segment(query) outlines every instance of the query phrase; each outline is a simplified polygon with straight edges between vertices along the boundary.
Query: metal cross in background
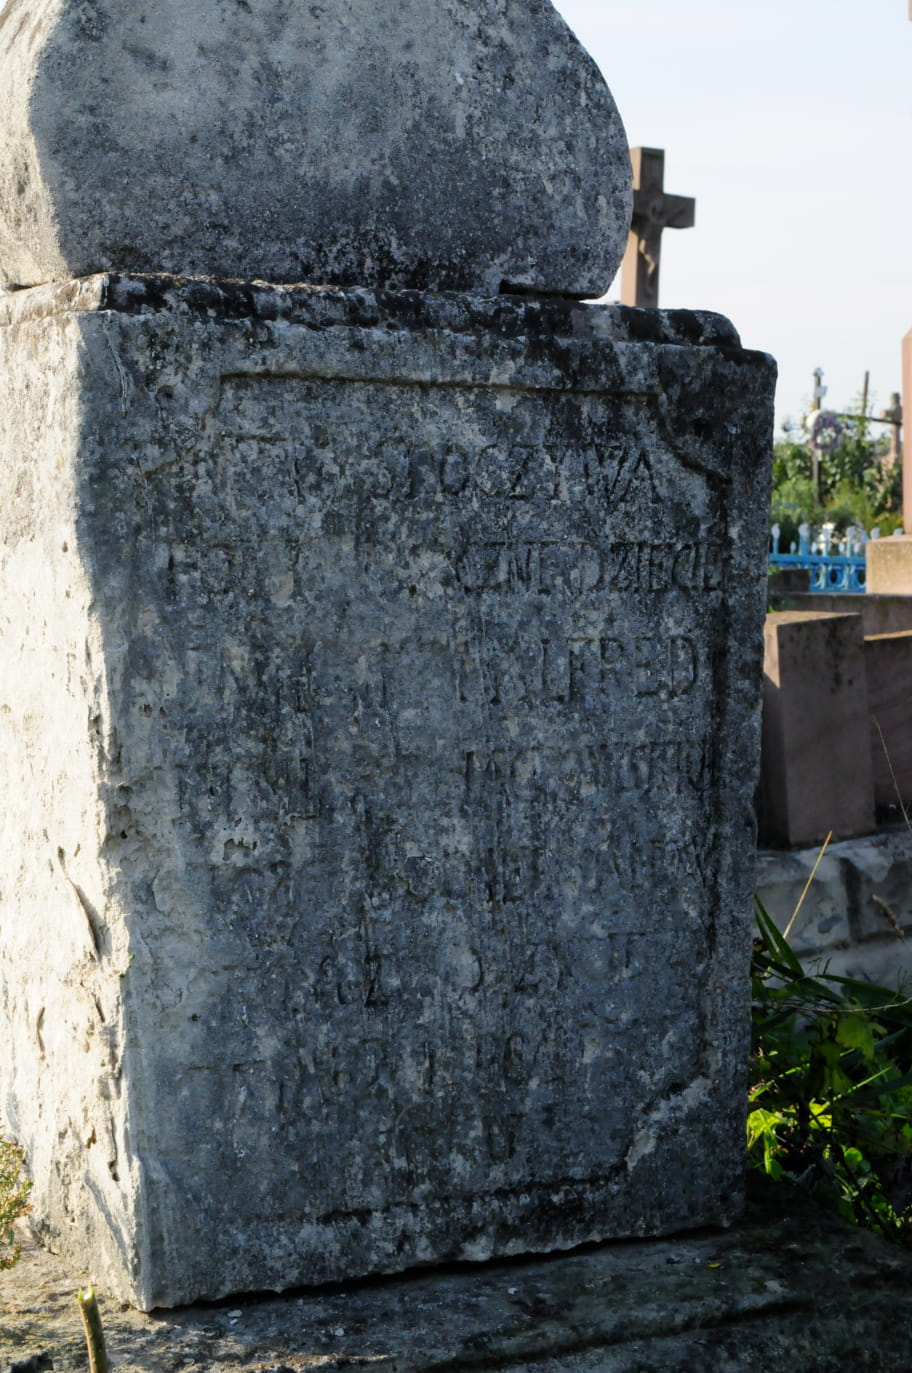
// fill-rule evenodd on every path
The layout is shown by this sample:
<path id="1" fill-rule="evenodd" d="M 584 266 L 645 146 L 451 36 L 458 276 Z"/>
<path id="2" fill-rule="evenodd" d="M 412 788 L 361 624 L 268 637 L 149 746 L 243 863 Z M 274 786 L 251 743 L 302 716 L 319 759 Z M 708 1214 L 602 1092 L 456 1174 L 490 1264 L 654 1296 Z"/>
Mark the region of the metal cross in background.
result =
<path id="1" fill-rule="evenodd" d="M 664 228 L 689 228 L 695 224 L 695 199 L 671 195 L 664 191 L 664 150 L 639 147 L 630 150 L 633 169 L 634 202 L 632 223 L 621 271 L 621 300 L 622 304 L 658 308 L 661 237 Z"/>
<path id="2" fill-rule="evenodd" d="M 814 371 L 814 385 L 811 410 L 818 410 L 822 409 L 822 402 L 827 393 L 828 388 L 823 385 L 823 378 L 824 372 L 822 367 L 817 367 Z"/>

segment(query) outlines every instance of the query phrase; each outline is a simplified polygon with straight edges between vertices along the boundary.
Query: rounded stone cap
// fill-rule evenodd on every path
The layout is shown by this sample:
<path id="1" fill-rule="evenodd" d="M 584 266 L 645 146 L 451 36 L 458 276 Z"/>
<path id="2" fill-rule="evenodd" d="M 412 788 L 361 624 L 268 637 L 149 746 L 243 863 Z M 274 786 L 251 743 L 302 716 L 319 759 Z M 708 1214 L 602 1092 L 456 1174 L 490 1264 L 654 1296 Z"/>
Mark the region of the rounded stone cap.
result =
<path id="1" fill-rule="evenodd" d="M 57 0 L 6 0 L 0 20 L 0 282 L 21 286 L 104 271 L 157 272 L 290 282 L 351 283 L 492 294 L 503 288 L 585 296 L 605 291 L 624 252 L 631 210 L 629 153 L 620 117 L 601 74 L 547 0 Z"/>

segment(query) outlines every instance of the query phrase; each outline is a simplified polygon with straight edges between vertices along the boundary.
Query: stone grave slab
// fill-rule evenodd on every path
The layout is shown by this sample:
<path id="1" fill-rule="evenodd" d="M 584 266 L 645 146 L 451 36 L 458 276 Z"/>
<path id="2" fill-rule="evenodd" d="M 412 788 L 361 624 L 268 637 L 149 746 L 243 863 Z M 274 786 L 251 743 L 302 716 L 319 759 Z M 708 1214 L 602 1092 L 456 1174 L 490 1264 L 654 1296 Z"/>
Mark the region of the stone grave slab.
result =
<path id="1" fill-rule="evenodd" d="M 716 316 L 502 299 L 187 282 L 111 275 L 17 293 L 2 301 L 0 740 L 4 873 L 0 911 L 0 1034 L 17 1052 L 0 1060 L 0 1103 L 33 1163 L 38 1230 L 52 1248 L 91 1267 L 102 1288 L 145 1309 L 210 1297 L 729 1221 L 741 1206 L 760 659 L 774 366 Z"/>
<path id="2" fill-rule="evenodd" d="M 781 930 L 789 929 L 789 945 L 805 964 L 820 958 L 824 950 L 847 947 L 854 935 L 853 913 L 849 909 L 844 888 L 845 866 L 841 859 L 845 844 L 830 843 L 821 859 L 819 844 L 803 849 L 759 851 L 757 859 L 757 893 L 764 906 Z"/>
<path id="3" fill-rule="evenodd" d="M 757 894 L 781 930 L 790 926 L 790 942 L 805 966 L 813 969 L 825 966 L 831 974 L 865 979 L 882 985 L 909 989 L 912 977 L 912 846 L 905 823 L 879 826 L 874 833 L 829 845 L 809 887 L 807 882 L 820 857 L 819 844 L 802 850 L 759 851 L 757 858 Z M 791 919 L 804 893 L 797 919 Z"/>
<path id="4" fill-rule="evenodd" d="M 792 596 L 805 596 L 810 595 L 810 569 L 802 568 L 788 567 L 775 569 L 775 575 L 770 577 L 770 600 L 791 601 Z M 779 608 L 801 608 L 790 604 Z"/>
<path id="5" fill-rule="evenodd" d="M 874 828 L 874 798 L 865 664 L 861 615 L 784 611 L 766 616 L 763 700 L 762 769 L 760 796 L 760 830 L 762 841 L 794 846 L 823 840 L 831 830 L 837 839 L 867 832 Z"/>
<path id="6" fill-rule="evenodd" d="M 324 0 L 318 5 L 276 0 L 182 0 L 30 3 L 8 0 L 0 17 L 0 280 L 22 286 L 109 270 L 196 274 L 287 282 L 329 282 L 475 291 L 496 295 L 504 282 L 516 289 L 595 297 L 606 291 L 624 252 L 632 205 L 631 167 L 622 123 L 600 71 L 547 0 Z"/>

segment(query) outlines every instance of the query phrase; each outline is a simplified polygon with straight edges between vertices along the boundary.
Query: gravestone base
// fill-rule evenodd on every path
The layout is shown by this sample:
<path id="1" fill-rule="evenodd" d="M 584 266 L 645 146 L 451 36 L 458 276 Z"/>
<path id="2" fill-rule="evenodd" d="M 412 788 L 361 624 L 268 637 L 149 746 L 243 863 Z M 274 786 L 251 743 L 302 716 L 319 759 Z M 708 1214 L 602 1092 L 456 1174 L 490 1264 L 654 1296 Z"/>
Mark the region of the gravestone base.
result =
<path id="1" fill-rule="evenodd" d="M 1 301 L 0 789 L 4 795 L 0 978 L 0 1109 L 31 1159 L 37 1227 L 48 1246 L 90 1267 L 102 1288 L 145 1309 L 221 1295 L 729 1222 L 741 1207 L 756 766 L 773 366 L 716 317 L 542 302 L 106 276 L 20 292 Z"/>
<path id="2" fill-rule="evenodd" d="M 745 1214 L 729 1229 L 588 1247 L 575 1253 L 434 1270 L 314 1292 L 309 1290 L 143 1315 L 99 1294 L 108 1353 L 116 1373 L 146 1373 L 155 1368 L 192 1368 L 229 1373 L 317 1368 L 328 1373 L 350 1373 L 354 1367 L 385 1373 L 689 1373 L 829 1373 L 845 1367 L 879 1373 L 908 1373 L 912 1293 L 912 1255 L 817 1207 L 806 1195 L 751 1172 Z M 73 1292 L 80 1278 L 46 1253 L 28 1245 L 19 1266 L 0 1276 L 0 1373 L 12 1373 L 44 1354 L 58 1371 L 85 1368 L 85 1340 Z"/>

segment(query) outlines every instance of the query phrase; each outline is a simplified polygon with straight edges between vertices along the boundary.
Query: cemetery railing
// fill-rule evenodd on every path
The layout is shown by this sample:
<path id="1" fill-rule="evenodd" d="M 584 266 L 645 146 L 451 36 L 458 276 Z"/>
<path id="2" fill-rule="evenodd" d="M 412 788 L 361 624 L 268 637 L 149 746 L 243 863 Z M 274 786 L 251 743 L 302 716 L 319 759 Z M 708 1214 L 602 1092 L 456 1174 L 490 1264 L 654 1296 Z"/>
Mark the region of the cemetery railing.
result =
<path id="1" fill-rule="evenodd" d="M 810 571 L 810 592 L 865 593 L 865 563 L 864 548 L 869 536 L 862 530 L 850 528 L 843 540 L 833 546 L 833 527 L 825 525 L 815 533 L 806 525 L 799 526 L 799 542 L 797 546 L 792 542 L 789 553 L 780 552 L 779 545 L 781 531 L 779 525 L 772 525 L 769 568 L 800 568 Z M 874 530 L 871 537 L 879 537 L 879 530 Z"/>

